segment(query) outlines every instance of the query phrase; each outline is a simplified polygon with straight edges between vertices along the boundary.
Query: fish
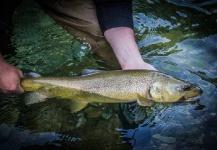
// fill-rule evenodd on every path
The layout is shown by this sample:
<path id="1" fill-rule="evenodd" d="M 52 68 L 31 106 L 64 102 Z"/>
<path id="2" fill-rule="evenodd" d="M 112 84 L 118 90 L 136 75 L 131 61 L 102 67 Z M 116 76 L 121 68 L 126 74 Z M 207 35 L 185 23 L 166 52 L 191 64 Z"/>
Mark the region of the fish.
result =
<path id="1" fill-rule="evenodd" d="M 141 106 L 152 106 L 156 103 L 162 103 L 185 102 L 194 101 L 198 99 L 198 96 L 202 94 L 202 90 L 197 86 L 193 84 L 183 81 L 172 76 L 158 71 L 148 70 L 123 70 L 103 71 L 84 71 L 81 75 L 77 76 L 63 77 L 47 77 L 39 76 L 35 78 L 25 78 L 21 80 L 21 87 L 27 92 L 35 92 L 37 97 L 42 97 L 43 99 L 50 98 L 70 99 L 72 104 L 71 109 L 74 113 L 82 109 L 89 103 L 95 102 L 100 103 L 118 103 L 137 102 Z M 36 101 L 31 103 L 36 103 Z"/>

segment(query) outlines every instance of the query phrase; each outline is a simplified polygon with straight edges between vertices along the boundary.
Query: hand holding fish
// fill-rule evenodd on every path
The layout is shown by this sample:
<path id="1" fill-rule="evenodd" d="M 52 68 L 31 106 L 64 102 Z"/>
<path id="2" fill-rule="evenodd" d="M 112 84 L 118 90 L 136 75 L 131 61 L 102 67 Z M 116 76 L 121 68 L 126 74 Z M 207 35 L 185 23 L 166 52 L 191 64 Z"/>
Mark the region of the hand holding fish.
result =
<path id="1" fill-rule="evenodd" d="M 20 93 L 24 92 L 21 86 L 20 85 L 20 80 L 23 76 L 23 72 L 14 66 L 6 62 L 0 54 L 0 90 L 1 92 L 10 94 L 11 93 Z"/>
<path id="2" fill-rule="evenodd" d="M 145 62 L 144 61 L 140 53 L 139 48 L 137 44 L 135 39 L 134 32 L 132 29 L 124 27 L 116 27 L 118 28 L 114 28 L 106 30 L 104 34 L 105 34 L 105 37 L 111 46 L 121 66 L 122 70 L 132 70 L 137 69 L 154 70 L 158 70 L 155 68 L 151 65 Z"/>

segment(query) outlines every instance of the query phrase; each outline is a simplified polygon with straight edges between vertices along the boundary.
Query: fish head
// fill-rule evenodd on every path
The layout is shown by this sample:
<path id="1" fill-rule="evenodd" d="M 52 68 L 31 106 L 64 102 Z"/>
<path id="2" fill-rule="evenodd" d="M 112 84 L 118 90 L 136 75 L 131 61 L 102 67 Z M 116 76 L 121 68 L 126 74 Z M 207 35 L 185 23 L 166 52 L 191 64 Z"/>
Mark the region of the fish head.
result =
<path id="1" fill-rule="evenodd" d="M 187 82 L 182 81 L 174 78 L 162 78 L 160 79 L 159 79 L 155 82 L 152 85 L 149 90 L 150 97 L 155 101 L 158 102 L 175 102 L 194 101 L 198 100 L 198 96 L 202 93 L 202 90 L 198 87 L 194 85 Z"/>

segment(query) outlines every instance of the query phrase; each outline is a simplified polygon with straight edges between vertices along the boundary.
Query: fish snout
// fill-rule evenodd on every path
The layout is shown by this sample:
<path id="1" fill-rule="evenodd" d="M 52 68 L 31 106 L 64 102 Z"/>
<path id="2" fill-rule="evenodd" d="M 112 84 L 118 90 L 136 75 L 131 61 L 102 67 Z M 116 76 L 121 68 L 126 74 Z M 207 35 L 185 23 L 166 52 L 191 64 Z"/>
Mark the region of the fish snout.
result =
<path id="1" fill-rule="evenodd" d="M 196 86 L 194 87 L 190 90 L 190 91 L 185 94 L 187 95 L 184 95 L 184 98 L 186 102 L 198 101 L 200 97 L 203 92 L 201 88 L 197 86 Z"/>

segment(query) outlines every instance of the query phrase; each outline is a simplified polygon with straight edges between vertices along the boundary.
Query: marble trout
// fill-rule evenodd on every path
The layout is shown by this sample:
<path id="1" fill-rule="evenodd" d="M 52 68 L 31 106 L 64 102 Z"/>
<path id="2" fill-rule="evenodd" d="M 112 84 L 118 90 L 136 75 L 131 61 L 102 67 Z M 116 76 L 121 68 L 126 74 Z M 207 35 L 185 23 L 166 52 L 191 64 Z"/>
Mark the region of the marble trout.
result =
<path id="1" fill-rule="evenodd" d="M 21 81 L 21 85 L 25 91 L 35 92 L 39 94 L 44 98 L 53 98 L 53 97 L 72 100 L 74 111 L 78 111 L 85 107 L 88 103 L 92 102 L 105 103 L 117 103 L 130 102 L 137 101 L 139 105 L 144 106 L 152 106 L 156 102 L 182 102 L 195 101 L 202 92 L 200 88 L 194 85 L 184 81 L 177 79 L 170 75 L 165 74 L 157 71 L 143 70 L 117 70 L 115 71 L 99 71 L 85 75 L 81 76 L 63 77 L 47 77 L 29 78 L 25 78 Z"/>

